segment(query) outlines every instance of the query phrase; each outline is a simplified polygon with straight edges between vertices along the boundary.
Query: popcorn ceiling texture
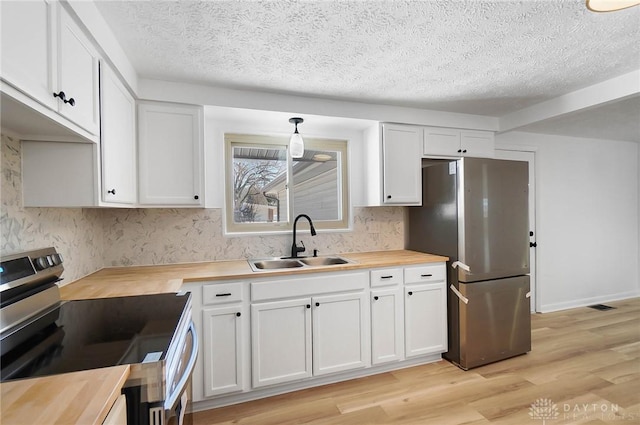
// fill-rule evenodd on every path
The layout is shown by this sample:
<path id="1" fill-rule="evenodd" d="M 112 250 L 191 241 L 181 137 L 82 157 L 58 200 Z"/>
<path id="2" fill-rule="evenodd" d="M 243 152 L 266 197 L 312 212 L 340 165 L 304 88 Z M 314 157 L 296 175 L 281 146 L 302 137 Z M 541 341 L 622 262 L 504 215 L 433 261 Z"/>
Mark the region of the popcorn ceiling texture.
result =
<path id="1" fill-rule="evenodd" d="M 373 103 L 402 105 L 446 111 L 499 116 L 626 73 L 640 68 L 640 6 L 613 13 L 597 14 L 587 11 L 583 0 L 560 0 L 352 1 L 319 0 L 302 1 L 115 1 L 95 2 L 141 77 L 208 84 L 216 86 L 326 97 Z"/>
<path id="2" fill-rule="evenodd" d="M 1 199 L 1 255 L 54 245 L 65 258 L 65 284 L 104 267 L 175 263 L 280 256 L 289 252 L 292 240 L 290 235 L 224 237 L 221 209 L 82 209 L 60 208 L 22 208 L 21 150 L 19 141 L 2 134 L 1 167 L 2 172 Z M 400 207 L 354 208 L 354 232 L 320 233 L 314 237 L 303 231 L 298 233 L 298 240 L 303 240 L 309 253 L 316 248 L 322 254 L 399 249 L 404 247 L 404 210 Z"/>

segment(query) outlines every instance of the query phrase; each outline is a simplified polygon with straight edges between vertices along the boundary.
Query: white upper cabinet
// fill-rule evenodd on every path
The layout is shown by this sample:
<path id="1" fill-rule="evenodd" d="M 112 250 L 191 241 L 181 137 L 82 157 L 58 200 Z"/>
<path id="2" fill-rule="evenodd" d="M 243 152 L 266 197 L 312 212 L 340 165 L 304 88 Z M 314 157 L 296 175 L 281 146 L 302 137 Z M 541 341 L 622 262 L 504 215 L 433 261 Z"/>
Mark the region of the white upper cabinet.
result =
<path id="1" fill-rule="evenodd" d="M 494 132 L 482 131 L 462 130 L 461 133 L 461 147 L 464 156 L 471 157 L 476 157 L 491 158 L 495 157 L 495 147 Z"/>
<path id="2" fill-rule="evenodd" d="M 29 96 L 52 109 L 57 109 L 55 99 L 52 95 L 52 87 L 53 71 L 50 56 L 54 41 L 52 36 L 55 23 L 54 6 L 49 0 L 38 1 L 6 1 L 0 2 L 1 30 L 1 37 L 2 43 L 0 68 L 2 80 L 9 83 Z"/>
<path id="3" fill-rule="evenodd" d="M 137 167 L 135 122 L 136 107 L 134 99 L 111 68 L 103 64 L 101 68 L 101 143 L 102 200 L 107 203 L 135 204 L 137 200 Z"/>
<path id="4" fill-rule="evenodd" d="M 383 124 L 382 142 L 383 154 L 383 203 L 397 205 L 420 205 L 422 200 L 422 187 L 420 153 L 420 143 L 422 136 L 422 129 L 418 127 L 390 124 Z"/>
<path id="5" fill-rule="evenodd" d="M 57 62 L 57 81 L 53 93 L 58 102 L 58 109 L 61 114 L 93 134 L 98 134 L 99 130 L 99 59 L 97 51 L 88 38 L 63 7 L 59 7 Z"/>
<path id="6" fill-rule="evenodd" d="M 494 157 L 494 133 L 489 131 L 477 131 L 435 127 L 424 127 L 423 156 L 469 157 L 484 157 L 489 158 Z"/>
<path id="7" fill-rule="evenodd" d="M 364 167 L 365 171 L 365 205 L 370 206 L 397 205 L 420 205 L 422 198 L 421 161 L 422 128 L 417 126 L 390 124 L 385 123 L 365 131 Z"/>
<path id="8" fill-rule="evenodd" d="M 2 18 L 2 61 L 1 72 L 2 80 L 15 89 L 3 88 L 3 92 L 10 92 L 12 97 L 61 124 L 84 136 L 91 135 L 92 140 L 96 141 L 99 134 L 99 59 L 97 50 L 85 33 L 72 18 L 67 11 L 60 3 L 46 0 L 16 1 L 1 2 L 0 7 Z M 36 119 L 30 119 L 36 128 Z"/>
<path id="9" fill-rule="evenodd" d="M 144 205 L 165 206 L 204 206 L 203 186 L 203 108 L 198 106 L 151 102 L 139 103 L 138 116 L 139 142 L 139 203 Z"/>

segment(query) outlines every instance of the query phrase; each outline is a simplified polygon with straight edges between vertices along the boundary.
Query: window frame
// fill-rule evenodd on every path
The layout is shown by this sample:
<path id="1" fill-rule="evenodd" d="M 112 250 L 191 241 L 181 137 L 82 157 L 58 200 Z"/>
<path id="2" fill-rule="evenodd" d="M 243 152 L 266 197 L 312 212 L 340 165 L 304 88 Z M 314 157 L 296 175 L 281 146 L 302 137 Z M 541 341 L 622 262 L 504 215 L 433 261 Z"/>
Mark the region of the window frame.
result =
<path id="1" fill-rule="evenodd" d="M 294 159 L 289 156 L 289 136 L 277 136 L 257 134 L 224 133 L 225 163 L 225 199 L 224 212 L 225 234 L 242 234 L 287 233 L 292 230 L 294 217 L 293 193 L 294 181 L 292 185 Z M 286 188 L 287 198 L 287 221 L 279 222 L 239 223 L 234 222 L 234 210 L 233 176 L 234 168 L 233 147 L 241 146 L 261 148 L 271 148 L 278 147 L 284 149 L 287 162 Z M 304 137 L 305 150 L 323 150 L 340 152 L 340 160 L 337 168 L 338 172 L 338 203 L 341 220 L 314 220 L 313 212 L 303 212 L 310 216 L 313 221 L 314 227 L 319 231 L 346 231 L 351 230 L 351 213 L 349 175 L 349 141 L 345 139 L 333 139 Z M 298 222 L 298 229 L 308 229 L 308 224 L 305 219 Z"/>

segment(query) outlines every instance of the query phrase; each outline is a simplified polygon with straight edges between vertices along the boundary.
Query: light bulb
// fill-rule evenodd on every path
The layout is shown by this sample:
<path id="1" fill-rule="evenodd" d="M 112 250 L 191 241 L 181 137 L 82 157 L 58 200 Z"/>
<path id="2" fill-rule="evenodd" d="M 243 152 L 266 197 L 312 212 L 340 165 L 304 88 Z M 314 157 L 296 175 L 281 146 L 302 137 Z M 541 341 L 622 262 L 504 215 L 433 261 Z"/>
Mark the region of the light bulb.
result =
<path id="1" fill-rule="evenodd" d="M 289 146 L 290 154 L 292 158 L 301 158 L 304 154 L 304 144 L 302 136 L 298 132 L 296 127 L 296 131 L 291 135 Z"/>

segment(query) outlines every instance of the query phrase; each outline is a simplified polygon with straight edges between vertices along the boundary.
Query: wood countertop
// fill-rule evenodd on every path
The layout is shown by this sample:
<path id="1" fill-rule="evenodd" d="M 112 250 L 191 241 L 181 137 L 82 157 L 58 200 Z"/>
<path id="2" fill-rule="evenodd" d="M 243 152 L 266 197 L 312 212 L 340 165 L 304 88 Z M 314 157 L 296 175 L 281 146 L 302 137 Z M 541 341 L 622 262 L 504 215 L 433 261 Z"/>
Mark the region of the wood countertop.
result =
<path id="1" fill-rule="evenodd" d="M 98 425 L 103 423 L 113 404 L 120 394 L 120 390 L 129 375 L 129 365 L 122 365 L 113 367 L 90 370 L 43 377 L 5 382 L 0 385 L 1 403 L 0 423 L 7 425 L 64 424 Z"/>
<path id="2" fill-rule="evenodd" d="M 340 256 L 354 262 L 349 264 L 253 272 L 246 260 L 224 261 L 166 265 L 105 268 L 86 277 L 61 287 L 61 297 L 66 300 L 130 296 L 174 292 L 178 292 L 184 282 L 242 279 L 324 272 L 329 272 L 410 265 L 448 261 L 446 257 L 405 250 L 341 254 Z M 1 424 L 101 424 L 119 394 L 129 372 L 129 366 L 114 367 L 1 383 L 0 388 L 2 400 Z"/>
<path id="3" fill-rule="evenodd" d="M 62 298 L 66 300 L 128 296 L 174 292 L 178 292 L 184 282 L 208 281 L 242 279 L 253 279 L 274 276 L 282 276 L 311 273 L 340 271 L 408 265 L 448 261 L 446 257 L 406 250 L 340 254 L 338 255 L 355 263 L 338 265 L 273 270 L 254 272 L 246 260 L 220 261 L 178 264 L 150 266 L 138 266 L 106 268 L 60 288 Z"/>

